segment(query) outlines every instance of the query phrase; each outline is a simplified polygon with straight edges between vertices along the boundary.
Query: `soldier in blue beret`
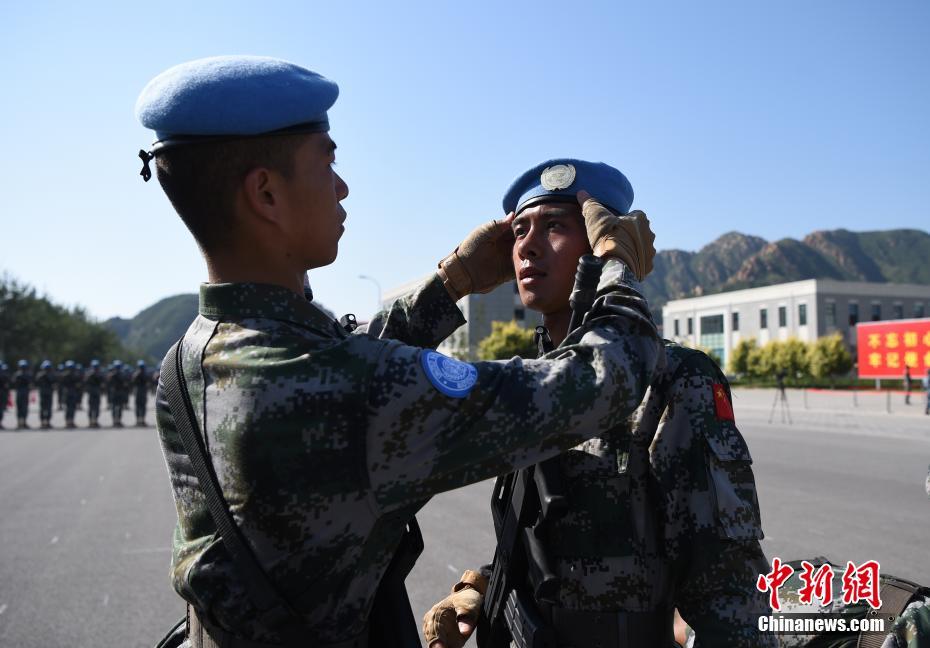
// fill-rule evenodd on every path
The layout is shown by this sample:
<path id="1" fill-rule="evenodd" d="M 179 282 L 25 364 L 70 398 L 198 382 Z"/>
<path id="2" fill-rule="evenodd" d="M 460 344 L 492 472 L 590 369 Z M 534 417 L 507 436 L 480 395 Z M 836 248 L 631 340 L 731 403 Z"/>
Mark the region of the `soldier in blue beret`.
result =
<path id="1" fill-rule="evenodd" d="M 40 365 L 34 380 L 39 396 L 40 428 L 47 429 L 51 427 L 50 419 L 52 414 L 52 404 L 55 386 L 56 386 L 56 376 L 52 364 L 49 360 L 44 360 Z"/>
<path id="2" fill-rule="evenodd" d="M 469 234 L 423 285 L 350 333 L 312 303 L 312 293 L 304 288 L 305 271 L 332 263 L 344 228 L 347 185 L 332 167 L 336 145 L 330 137 L 327 113 L 338 95 L 335 83 L 296 65 L 275 59 L 237 56 L 201 59 L 168 70 L 146 85 L 135 108 L 142 123 L 157 132 L 153 149 L 142 153 L 144 178 L 153 159 L 160 184 L 199 244 L 207 265 L 209 282 L 201 286 L 199 315 L 163 364 L 156 401 L 156 420 L 179 513 L 172 564 L 174 588 L 189 602 L 190 646 L 420 646 L 403 581 L 422 545 L 414 515 L 432 495 L 535 463 L 603 430 L 606 421 L 627 417 L 641 400 L 662 350 L 644 298 L 621 279 L 625 267 L 648 268 L 654 254 L 647 222 L 600 213 L 590 245 L 603 250 L 607 265 L 588 333 L 556 360 L 465 363 L 432 350 L 465 321 L 455 302 L 469 293 L 489 291 L 513 277 L 511 219 L 490 222 Z M 201 442 L 216 477 L 195 476 L 191 459 Z M 185 420 L 201 439 L 186 452 L 179 430 Z M 189 386 L 191 407 L 178 409 L 184 394 L 178 383 Z M 218 495 L 205 495 L 215 481 Z"/>
<path id="3" fill-rule="evenodd" d="M 17 370 L 14 374 L 12 380 L 12 384 L 16 394 L 15 401 L 17 413 L 17 429 L 29 429 L 27 421 L 29 402 L 29 393 L 33 383 L 33 377 L 29 369 L 29 364 L 28 360 L 22 359 L 17 362 Z"/>
<path id="4" fill-rule="evenodd" d="M 486 610 L 478 636 L 481 648 L 506 648 L 520 633 L 551 637 L 559 648 L 598 646 L 608 648 L 673 647 L 674 611 L 676 607 L 697 632 L 696 647 L 761 648 L 774 645 L 774 637 L 759 634 L 757 618 L 769 612 L 764 595 L 755 588 L 756 578 L 769 567 L 759 543 L 763 534 L 748 448 L 733 420 L 728 384 L 720 368 L 704 353 L 665 342 L 665 367 L 657 372 L 642 405 L 633 417 L 616 420 L 613 428 L 516 477 L 516 483 L 534 483 L 538 474 L 553 474 L 547 496 L 564 503 L 563 514 L 546 513 L 539 500 L 494 498 L 495 518 L 519 520 L 540 543 L 533 553 L 513 545 L 507 529 L 501 529 L 494 563 L 479 578 L 469 571 L 448 596 L 424 615 L 424 636 L 430 648 L 460 648 Z M 503 212 L 515 212 L 512 257 L 520 299 L 527 308 L 539 311 L 554 346 L 565 341 L 572 315 L 571 297 L 579 256 L 592 252 L 585 229 L 597 222 L 588 202 L 581 209 L 573 195 L 582 187 L 597 193 L 601 213 L 629 214 L 634 192 L 624 173 L 606 164 L 561 157 L 538 164 L 519 176 L 504 194 Z M 551 572 L 558 578 L 547 594 L 530 575 Z M 483 602 L 489 581 L 494 584 L 489 602 Z M 640 279 L 649 269 L 630 267 Z M 521 604 L 510 609 L 513 595 Z"/>

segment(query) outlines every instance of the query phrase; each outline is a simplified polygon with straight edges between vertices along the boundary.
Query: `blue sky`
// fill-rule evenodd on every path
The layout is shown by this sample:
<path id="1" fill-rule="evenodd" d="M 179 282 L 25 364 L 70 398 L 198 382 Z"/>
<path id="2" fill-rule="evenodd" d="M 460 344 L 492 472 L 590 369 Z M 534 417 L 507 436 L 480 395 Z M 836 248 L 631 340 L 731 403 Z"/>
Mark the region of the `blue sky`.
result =
<path id="1" fill-rule="evenodd" d="M 430 272 L 474 225 L 501 215 L 500 198 L 514 176 L 543 159 L 567 155 L 608 162 L 626 172 L 636 191 L 634 206 L 647 211 L 657 233 L 657 248 L 695 250 L 732 229 L 774 240 L 822 229 L 928 228 L 930 196 L 930 2 L 682 2 L 650 3 L 527 2 L 315 3 L 311 2 L 245 2 L 8 3 L 0 12 L 0 181 L 4 198 L 0 268 L 46 292 L 59 303 L 85 305 L 95 317 L 130 316 L 163 296 L 195 291 L 206 275 L 199 253 L 156 182 L 142 183 L 136 153 L 153 139 L 132 114 L 136 96 L 149 79 L 171 65 L 202 56 L 243 53 L 277 56 L 300 63 L 340 83 L 341 95 L 330 115 L 340 171 L 350 186 L 347 228 L 336 263 L 310 273 L 317 299 L 339 314 L 371 315 L 376 289 L 357 275 L 375 276 L 385 290 Z"/>

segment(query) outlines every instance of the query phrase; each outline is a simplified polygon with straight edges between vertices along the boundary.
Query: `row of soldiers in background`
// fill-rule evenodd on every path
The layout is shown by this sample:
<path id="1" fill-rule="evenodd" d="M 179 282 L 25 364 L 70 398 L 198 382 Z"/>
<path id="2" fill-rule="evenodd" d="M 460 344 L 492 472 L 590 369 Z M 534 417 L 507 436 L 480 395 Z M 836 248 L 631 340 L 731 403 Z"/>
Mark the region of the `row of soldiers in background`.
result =
<path id="1" fill-rule="evenodd" d="M 81 408 L 84 394 L 87 394 L 89 428 L 99 428 L 100 403 L 104 395 L 112 416 L 113 427 L 121 427 L 123 411 L 128 405 L 130 393 L 134 391 L 135 401 L 136 426 L 145 427 L 145 416 L 149 391 L 153 391 L 157 382 L 157 372 L 148 371 L 144 362 L 140 359 L 135 370 L 118 360 L 114 360 L 108 367 L 102 367 L 98 360 L 92 360 L 87 370 L 80 364 L 70 360 L 55 368 L 48 359 L 41 363 L 37 372 L 33 374 L 28 360 L 18 360 L 16 372 L 10 376 L 8 366 L 0 361 L 0 425 L 9 400 L 9 389 L 14 390 L 17 419 L 17 429 L 28 429 L 27 421 L 30 391 L 34 388 L 38 391 L 40 428 L 50 429 L 54 394 L 58 393 L 58 409 L 64 409 L 66 428 L 74 428 L 75 411 Z"/>

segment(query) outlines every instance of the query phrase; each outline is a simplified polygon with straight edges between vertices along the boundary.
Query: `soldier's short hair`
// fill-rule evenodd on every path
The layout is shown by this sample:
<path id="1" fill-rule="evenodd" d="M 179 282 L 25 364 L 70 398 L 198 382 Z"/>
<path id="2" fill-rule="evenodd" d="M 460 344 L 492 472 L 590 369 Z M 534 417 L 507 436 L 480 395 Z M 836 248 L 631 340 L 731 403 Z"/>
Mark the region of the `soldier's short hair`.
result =
<path id="1" fill-rule="evenodd" d="M 234 229 L 234 197 L 245 176 L 255 168 L 263 167 L 277 172 L 289 179 L 293 172 L 296 151 L 309 135 L 301 133 L 206 141 L 186 144 L 159 151 L 155 157 L 158 180 L 173 206 L 204 252 L 210 252 L 228 241 Z"/>

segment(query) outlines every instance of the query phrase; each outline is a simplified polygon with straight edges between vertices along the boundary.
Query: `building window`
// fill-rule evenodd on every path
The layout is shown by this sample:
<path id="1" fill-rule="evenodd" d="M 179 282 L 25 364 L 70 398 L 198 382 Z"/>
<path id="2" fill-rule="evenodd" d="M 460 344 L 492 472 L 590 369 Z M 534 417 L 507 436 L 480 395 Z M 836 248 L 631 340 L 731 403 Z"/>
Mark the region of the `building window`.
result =
<path id="1" fill-rule="evenodd" d="M 881 321 L 881 303 L 873 303 L 871 306 L 871 321 Z"/>
<path id="2" fill-rule="evenodd" d="M 739 312 L 732 312 L 732 331 L 739 331 Z"/>
<path id="3" fill-rule="evenodd" d="M 849 326 L 854 326 L 858 323 L 859 319 L 859 312 L 858 303 L 850 302 L 848 306 L 848 311 L 849 313 L 848 318 Z"/>
<path id="4" fill-rule="evenodd" d="M 763 308 L 764 309 L 760 309 L 760 329 L 768 329 L 767 314 L 767 309 Z"/>
<path id="5" fill-rule="evenodd" d="M 514 317 L 516 321 L 521 322 L 525 320 L 525 309 L 519 308 L 514 310 Z"/>
<path id="6" fill-rule="evenodd" d="M 826 302 L 826 325 L 829 327 L 836 327 L 837 320 L 836 319 L 836 302 Z"/>
<path id="7" fill-rule="evenodd" d="M 724 360 L 724 315 L 716 315 L 714 316 L 701 317 L 700 322 L 701 333 L 699 342 L 701 346 L 709 349 L 722 363 Z"/>
<path id="8" fill-rule="evenodd" d="M 693 332 L 693 318 L 689 317 L 688 319 L 687 317 L 687 334 L 692 336 Z"/>
<path id="9" fill-rule="evenodd" d="M 914 318 L 921 318 L 925 317 L 924 303 L 919 302 L 914 304 Z"/>
<path id="10" fill-rule="evenodd" d="M 798 320 L 799 326 L 807 326 L 807 311 L 806 304 L 800 304 L 798 307 Z M 835 311 L 834 313 L 834 320 L 835 318 Z"/>
<path id="11" fill-rule="evenodd" d="M 780 306 L 778 309 L 778 325 L 781 329 L 787 326 L 787 317 L 786 310 L 787 310 L 785 306 Z"/>
<path id="12" fill-rule="evenodd" d="M 679 320 L 676 318 L 674 321 L 674 336 L 678 337 L 680 334 Z"/>
<path id="13" fill-rule="evenodd" d="M 905 318 L 903 313 L 904 309 L 902 304 L 893 304 L 893 314 L 892 319 L 897 320 Z"/>

